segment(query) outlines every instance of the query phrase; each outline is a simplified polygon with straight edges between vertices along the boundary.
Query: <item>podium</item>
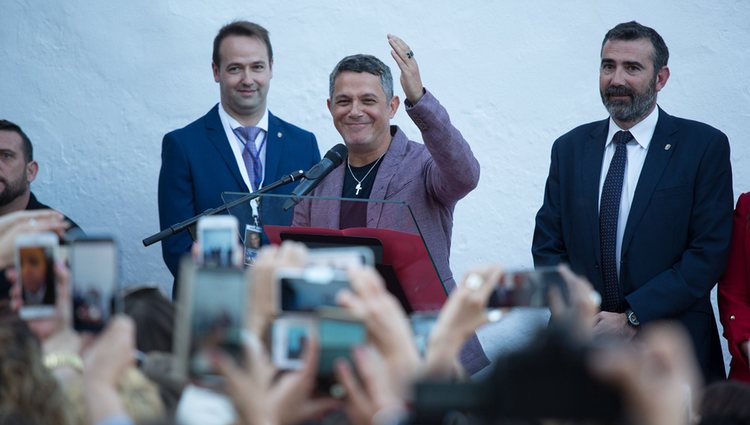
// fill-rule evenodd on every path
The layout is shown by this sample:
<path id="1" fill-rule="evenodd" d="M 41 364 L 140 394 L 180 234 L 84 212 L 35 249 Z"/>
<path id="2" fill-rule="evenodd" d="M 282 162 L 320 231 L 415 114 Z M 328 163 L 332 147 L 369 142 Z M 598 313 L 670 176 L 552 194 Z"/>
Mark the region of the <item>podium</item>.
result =
<path id="1" fill-rule="evenodd" d="M 310 249 L 336 247 L 363 246 L 373 251 L 376 268 L 385 281 L 388 289 L 401 303 L 408 314 L 417 311 L 434 311 L 440 309 L 447 297 L 447 293 L 410 207 L 402 201 L 312 197 L 297 197 L 303 202 L 315 202 L 313 213 L 318 215 L 312 220 L 303 220 L 314 223 L 315 227 L 296 227 L 288 225 L 263 224 L 264 239 L 273 244 L 279 244 L 286 239 L 303 243 Z M 367 210 L 367 227 L 339 228 L 342 205 L 361 211 Z M 263 211 L 276 211 L 291 197 L 286 195 L 261 195 L 260 200 L 260 218 L 264 218 Z M 230 209 L 230 213 L 238 218 L 240 229 L 244 229 L 246 224 L 254 225 L 253 210 L 249 205 L 244 204 Z M 372 210 L 389 217 L 389 222 L 397 224 L 398 229 L 377 228 L 377 224 L 369 217 Z M 221 195 L 226 204 L 247 194 L 226 192 Z"/>

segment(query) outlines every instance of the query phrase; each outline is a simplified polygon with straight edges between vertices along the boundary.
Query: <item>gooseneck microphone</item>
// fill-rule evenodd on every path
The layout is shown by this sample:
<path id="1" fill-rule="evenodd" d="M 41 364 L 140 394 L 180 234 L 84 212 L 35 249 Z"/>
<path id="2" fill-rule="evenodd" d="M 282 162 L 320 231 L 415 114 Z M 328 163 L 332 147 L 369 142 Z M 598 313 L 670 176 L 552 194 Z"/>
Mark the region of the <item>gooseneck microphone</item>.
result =
<path id="1" fill-rule="evenodd" d="M 335 146 L 328 151 L 320 162 L 304 173 L 304 178 L 291 194 L 291 198 L 286 201 L 283 206 L 283 210 L 287 211 L 301 201 L 300 196 L 304 196 L 311 192 L 330 172 L 341 164 L 347 158 L 348 150 L 344 144 L 340 143 Z"/>

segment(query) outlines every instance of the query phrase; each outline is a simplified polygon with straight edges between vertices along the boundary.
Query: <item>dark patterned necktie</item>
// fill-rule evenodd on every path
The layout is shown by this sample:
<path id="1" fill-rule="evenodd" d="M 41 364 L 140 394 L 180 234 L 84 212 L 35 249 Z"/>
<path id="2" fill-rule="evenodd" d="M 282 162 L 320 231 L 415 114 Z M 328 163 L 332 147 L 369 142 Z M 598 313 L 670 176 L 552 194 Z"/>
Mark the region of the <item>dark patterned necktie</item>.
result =
<path id="1" fill-rule="evenodd" d="M 618 131 L 613 138 L 613 143 L 616 148 L 603 185 L 599 213 L 601 263 L 604 283 L 604 294 L 602 306 L 603 311 L 617 311 L 621 301 L 621 293 L 618 280 L 616 249 L 618 219 L 619 213 L 625 168 L 627 160 L 627 149 L 626 144 L 634 138 L 629 131 Z"/>
<path id="2" fill-rule="evenodd" d="M 263 174 L 262 165 L 260 158 L 260 153 L 265 142 L 265 137 L 261 145 L 260 149 L 256 148 L 255 140 L 262 129 L 254 126 L 247 126 L 234 129 L 235 134 L 237 134 L 245 144 L 242 155 L 248 174 L 251 184 L 251 190 L 254 191 L 258 190 L 261 183 Z"/>

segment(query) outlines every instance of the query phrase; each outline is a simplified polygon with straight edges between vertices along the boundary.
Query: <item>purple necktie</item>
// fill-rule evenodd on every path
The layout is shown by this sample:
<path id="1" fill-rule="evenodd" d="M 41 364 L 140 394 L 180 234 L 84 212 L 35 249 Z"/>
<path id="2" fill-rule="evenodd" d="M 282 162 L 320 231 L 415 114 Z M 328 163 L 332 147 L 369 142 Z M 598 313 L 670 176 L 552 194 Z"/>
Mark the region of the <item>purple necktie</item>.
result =
<path id="1" fill-rule="evenodd" d="M 234 129 L 235 134 L 242 140 L 245 146 L 243 150 L 242 155 L 252 187 L 251 190 L 254 191 L 258 190 L 262 181 L 263 172 L 262 165 L 260 158 L 260 152 L 265 142 L 265 137 L 259 150 L 256 146 L 255 140 L 262 129 L 255 126 L 247 126 Z"/>
<path id="2" fill-rule="evenodd" d="M 604 282 L 604 294 L 602 306 L 603 311 L 617 312 L 621 303 L 621 292 L 618 279 L 616 252 L 617 228 L 625 168 L 627 160 L 627 149 L 626 144 L 634 138 L 629 131 L 618 131 L 613 138 L 613 143 L 616 148 L 603 185 L 599 213 L 600 244 L 602 273 Z"/>

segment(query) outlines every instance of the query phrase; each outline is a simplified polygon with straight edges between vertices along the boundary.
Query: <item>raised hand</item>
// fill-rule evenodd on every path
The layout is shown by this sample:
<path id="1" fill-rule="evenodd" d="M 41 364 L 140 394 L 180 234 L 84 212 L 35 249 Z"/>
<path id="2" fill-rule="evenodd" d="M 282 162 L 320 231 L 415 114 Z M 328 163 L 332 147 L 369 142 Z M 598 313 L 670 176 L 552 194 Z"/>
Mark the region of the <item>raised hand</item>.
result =
<path id="1" fill-rule="evenodd" d="M 402 39 L 392 34 L 388 34 L 388 41 L 392 49 L 391 54 L 401 71 L 400 81 L 406 97 L 409 102 L 414 105 L 420 100 L 424 93 L 424 87 L 422 83 L 417 62 L 411 49 Z"/>

